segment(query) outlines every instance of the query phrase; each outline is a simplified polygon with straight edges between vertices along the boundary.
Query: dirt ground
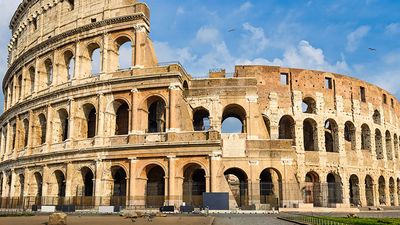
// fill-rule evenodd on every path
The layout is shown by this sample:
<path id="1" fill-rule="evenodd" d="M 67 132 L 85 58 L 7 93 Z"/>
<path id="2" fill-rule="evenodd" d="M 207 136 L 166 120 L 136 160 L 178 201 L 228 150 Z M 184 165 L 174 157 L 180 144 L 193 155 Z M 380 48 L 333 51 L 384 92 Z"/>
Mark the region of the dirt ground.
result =
<path id="1" fill-rule="evenodd" d="M 151 223 L 146 219 L 141 218 L 132 220 L 117 216 L 81 216 L 69 215 L 67 218 L 67 224 L 70 225 L 150 225 L 148 224 L 155 225 L 211 225 L 213 218 L 211 217 L 196 217 L 192 216 L 180 217 L 179 216 L 167 217 L 164 218 L 160 217 L 153 218 Z M 48 221 L 48 216 L 42 215 L 37 216 L 27 217 L 0 217 L 0 225 L 46 225 Z"/>

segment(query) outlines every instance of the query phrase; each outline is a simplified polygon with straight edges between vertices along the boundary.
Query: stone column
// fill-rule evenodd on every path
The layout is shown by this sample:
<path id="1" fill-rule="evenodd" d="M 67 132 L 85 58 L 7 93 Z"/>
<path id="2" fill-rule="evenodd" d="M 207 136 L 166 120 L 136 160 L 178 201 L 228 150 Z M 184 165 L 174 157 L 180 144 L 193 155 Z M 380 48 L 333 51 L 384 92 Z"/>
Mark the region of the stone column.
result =
<path id="1" fill-rule="evenodd" d="M 0 171 L 0 174 L 2 174 L 2 176 L 0 176 L 1 180 L 0 181 L 1 187 L 0 185 L 0 190 L 1 194 L 0 197 L 7 197 L 6 195 L 6 191 L 5 189 L 7 180 L 6 177 L 7 177 L 5 171 Z"/>
<path id="2" fill-rule="evenodd" d="M 254 204 L 256 205 L 260 204 L 260 180 L 258 176 L 257 176 L 255 172 L 257 167 L 258 169 L 259 161 L 257 160 L 250 160 L 249 163 L 250 164 L 251 176 L 249 180 L 251 182 L 248 184 L 250 193 L 249 192 L 249 196 L 250 204 Z"/>
<path id="3" fill-rule="evenodd" d="M 179 131 L 178 117 L 177 112 L 176 107 L 177 109 L 177 102 L 179 87 L 176 85 L 173 85 L 169 86 L 169 98 L 170 96 L 169 103 L 169 126 L 167 132 L 175 132 Z"/>
<path id="4" fill-rule="evenodd" d="M 35 127 L 34 119 L 34 115 L 31 109 L 29 112 L 29 123 L 28 128 L 29 126 L 28 135 L 27 151 L 27 155 L 31 155 L 32 151 L 34 137 L 32 136 L 34 135 L 33 131 Z"/>
<path id="5" fill-rule="evenodd" d="M 49 152 L 50 150 L 51 145 L 53 142 L 53 136 L 52 132 L 53 128 L 53 109 L 51 105 L 48 105 L 47 110 L 47 114 L 46 131 L 46 148 L 45 152 Z"/>
<path id="6" fill-rule="evenodd" d="M 385 202 L 386 206 L 390 206 L 391 205 L 390 192 L 390 181 L 388 177 L 385 177 L 385 191 L 384 189 L 385 195 Z"/>
<path id="7" fill-rule="evenodd" d="M 24 170 L 24 182 L 23 197 L 25 197 L 29 196 L 29 186 L 31 178 L 31 175 L 29 174 L 29 170 L 30 169 L 26 168 Z"/>
<path id="8" fill-rule="evenodd" d="M 375 197 L 374 204 L 375 206 L 379 207 L 380 205 L 379 197 L 380 199 L 379 192 L 379 185 L 374 183 L 373 185 L 374 199 Z M 374 181 L 377 182 L 378 182 L 378 180 Z"/>
<path id="9" fill-rule="evenodd" d="M 343 188 L 342 186 L 343 194 L 343 201 L 342 201 L 345 206 L 349 207 L 350 205 L 350 187 L 349 180 L 347 176 L 343 176 L 342 179 Z"/>
<path id="10" fill-rule="evenodd" d="M 176 160 L 176 156 L 167 156 L 168 160 L 168 205 L 175 205 L 175 204 L 178 199 L 177 200 L 177 195 L 175 187 L 175 183 L 176 179 L 175 174 Z"/>
<path id="11" fill-rule="evenodd" d="M 74 164 L 73 166 L 72 162 L 67 162 L 66 167 L 65 181 L 66 183 L 65 197 L 73 197 L 76 190 L 76 186 L 73 181 L 75 176 L 74 169 Z"/>
<path id="12" fill-rule="evenodd" d="M 77 131 L 75 127 L 75 115 L 76 109 L 75 111 L 76 103 L 75 99 L 71 98 L 69 100 L 68 121 L 69 119 L 68 124 L 68 140 L 73 141 L 74 141 L 76 137 L 76 133 L 75 132 Z"/>
<path id="13" fill-rule="evenodd" d="M 365 182 L 362 181 L 364 180 L 360 180 L 359 183 L 359 188 L 360 200 L 360 204 L 362 207 L 366 207 L 368 204 L 368 203 L 366 195 Z"/>
<path id="14" fill-rule="evenodd" d="M 135 34 L 135 38 L 133 50 L 133 56 L 132 58 L 133 60 L 132 64 L 134 67 L 141 68 L 145 66 L 145 46 L 147 35 L 147 30 L 148 30 L 145 24 L 139 24 L 134 27 Z"/>
<path id="15" fill-rule="evenodd" d="M 259 126 L 258 121 L 259 121 L 255 115 L 257 111 L 258 112 L 259 111 L 257 105 L 258 100 L 258 96 L 257 95 L 254 95 L 250 96 L 246 96 L 246 98 L 248 105 L 249 111 L 247 117 L 246 124 L 247 128 L 246 126 L 247 131 L 245 131 L 247 134 L 247 138 L 250 139 L 258 139 L 261 134 L 258 128 Z"/>
<path id="16" fill-rule="evenodd" d="M 135 198 L 136 196 L 136 184 L 137 162 L 137 158 L 135 157 L 131 158 L 129 158 L 130 162 L 129 171 L 130 169 L 129 180 L 129 194 L 128 196 L 129 200 L 128 205 L 131 206 L 135 206 L 136 204 Z"/>
<path id="17" fill-rule="evenodd" d="M 14 169 L 11 169 L 11 183 L 9 189 L 9 195 L 7 196 L 12 197 L 16 196 L 15 195 L 15 189 L 17 178 L 17 176 Z"/>
<path id="18" fill-rule="evenodd" d="M 94 144 L 98 145 L 102 145 L 104 142 L 103 143 L 103 139 L 105 136 L 105 127 L 104 122 L 105 124 L 105 118 L 106 106 L 104 93 L 100 93 L 99 95 L 98 93 L 98 98 L 97 117 L 97 122 L 96 143 Z"/>
<path id="19" fill-rule="evenodd" d="M 95 159 L 95 163 L 94 186 L 95 184 L 94 190 L 95 202 L 96 200 L 95 205 L 98 206 L 101 204 L 101 200 L 100 198 L 104 196 L 103 190 L 102 179 L 102 175 L 104 167 L 101 159 L 97 159 L 96 161 Z"/>
<path id="20" fill-rule="evenodd" d="M 138 133 L 139 131 L 138 121 L 139 117 L 138 109 L 139 107 L 139 102 L 138 98 L 139 92 L 137 88 L 131 90 L 131 108 L 130 106 L 131 112 L 131 116 L 130 133 L 133 134 Z"/>
<path id="21" fill-rule="evenodd" d="M 209 168 L 210 174 L 210 192 L 217 192 L 221 189 L 218 188 L 218 169 L 221 163 L 221 154 L 219 153 L 212 153 L 210 156 L 209 160 L 210 162 L 210 170 Z"/>

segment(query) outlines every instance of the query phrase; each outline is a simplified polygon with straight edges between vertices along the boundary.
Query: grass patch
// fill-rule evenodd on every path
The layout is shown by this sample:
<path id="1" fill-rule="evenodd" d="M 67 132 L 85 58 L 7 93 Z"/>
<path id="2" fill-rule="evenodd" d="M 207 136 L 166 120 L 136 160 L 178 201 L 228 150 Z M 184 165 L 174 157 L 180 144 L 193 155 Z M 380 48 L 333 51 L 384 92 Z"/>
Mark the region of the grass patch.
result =
<path id="1" fill-rule="evenodd" d="M 326 219 L 333 221 L 339 222 L 347 224 L 356 225 L 400 225 L 400 219 L 388 218 L 343 218 L 325 217 L 320 217 Z"/>

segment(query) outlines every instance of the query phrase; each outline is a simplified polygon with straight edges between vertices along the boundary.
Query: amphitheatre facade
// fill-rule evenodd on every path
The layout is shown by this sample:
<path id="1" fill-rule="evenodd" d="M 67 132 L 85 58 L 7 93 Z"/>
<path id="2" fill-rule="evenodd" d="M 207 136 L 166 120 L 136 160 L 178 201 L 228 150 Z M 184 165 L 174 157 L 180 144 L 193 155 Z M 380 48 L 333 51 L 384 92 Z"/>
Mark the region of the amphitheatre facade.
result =
<path id="1" fill-rule="evenodd" d="M 4 112 L 0 118 L 0 208 L 29 207 L 33 205 L 75 205 L 84 209 L 107 205 L 129 207 L 156 208 L 165 205 L 179 206 L 183 203 L 197 207 L 203 207 L 203 192 L 229 192 L 230 208 L 306 208 L 321 207 L 344 208 L 359 206 L 398 206 L 400 197 L 399 138 L 399 126 L 400 104 L 393 95 L 378 87 L 350 77 L 326 72 L 270 66 L 236 66 L 233 75 L 228 76 L 224 70 L 211 71 L 208 78 L 194 78 L 178 63 L 159 64 L 150 37 L 150 11 L 146 4 L 129 0 L 69 0 L 23 0 L 10 22 L 12 39 L 9 45 L 9 67 L 2 84 L 5 99 Z M 227 120 L 240 122 L 241 132 L 232 133 L 224 132 Z M 129 56 L 119 53 L 122 45 L 130 48 Z M 131 64 L 126 68 L 121 68 L 121 56 Z"/>

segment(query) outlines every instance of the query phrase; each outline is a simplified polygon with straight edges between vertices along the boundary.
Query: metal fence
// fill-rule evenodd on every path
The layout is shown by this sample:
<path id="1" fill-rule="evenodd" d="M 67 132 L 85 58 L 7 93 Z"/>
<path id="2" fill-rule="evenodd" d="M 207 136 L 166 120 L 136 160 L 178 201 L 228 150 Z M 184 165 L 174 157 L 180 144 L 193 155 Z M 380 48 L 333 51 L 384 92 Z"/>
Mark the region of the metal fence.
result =
<path id="1" fill-rule="evenodd" d="M 311 225 L 350 225 L 350 224 L 338 222 L 333 220 L 331 220 L 324 218 L 306 215 L 296 215 L 292 214 L 294 215 L 288 215 L 279 217 L 281 218 L 281 219 L 293 222 L 297 222 L 304 223 Z"/>

